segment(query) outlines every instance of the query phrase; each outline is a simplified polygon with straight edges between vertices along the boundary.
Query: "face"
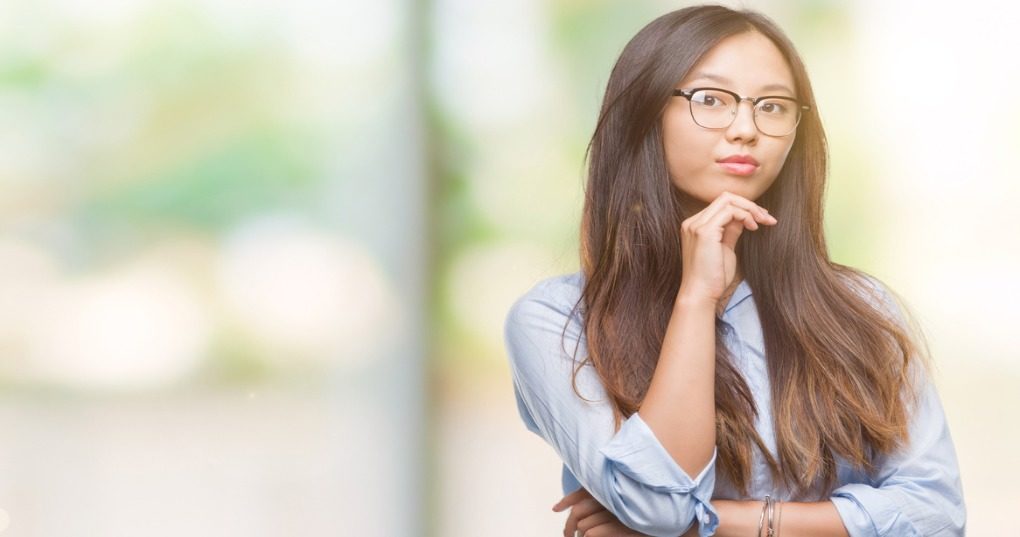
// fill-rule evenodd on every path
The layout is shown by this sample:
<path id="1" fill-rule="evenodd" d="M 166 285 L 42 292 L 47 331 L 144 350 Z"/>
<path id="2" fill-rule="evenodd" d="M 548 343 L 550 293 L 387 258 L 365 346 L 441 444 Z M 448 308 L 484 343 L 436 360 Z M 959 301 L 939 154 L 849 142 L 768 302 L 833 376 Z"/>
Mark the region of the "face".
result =
<path id="1" fill-rule="evenodd" d="M 688 195 L 696 206 L 689 209 L 698 211 L 726 190 L 754 201 L 772 185 L 794 143 L 795 132 L 779 137 L 762 134 L 755 126 L 751 101 L 742 102 L 732 123 L 726 128 L 706 129 L 694 122 L 690 109 L 691 104 L 684 96 L 671 97 L 662 117 L 663 144 L 669 172 L 674 185 Z M 740 95 L 754 97 L 768 95 L 796 97 L 793 75 L 778 48 L 762 34 L 753 31 L 731 36 L 721 41 L 704 56 L 675 88 L 687 90 L 696 87 L 714 87 L 734 91 Z M 759 164 L 755 167 L 727 166 L 717 162 L 735 155 L 752 157 Z"/>

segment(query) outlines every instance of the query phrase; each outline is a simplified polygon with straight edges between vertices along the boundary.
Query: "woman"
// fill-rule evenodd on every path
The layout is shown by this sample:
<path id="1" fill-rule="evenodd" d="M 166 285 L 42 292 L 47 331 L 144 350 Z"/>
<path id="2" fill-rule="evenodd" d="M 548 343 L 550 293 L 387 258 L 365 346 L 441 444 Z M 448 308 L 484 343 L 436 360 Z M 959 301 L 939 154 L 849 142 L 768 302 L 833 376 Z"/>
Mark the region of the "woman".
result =
<path id="1" fill-rule="evenodd" d="M 506 320 L 505 334 L 519 411 L 528 428 L 549 443 L 563 460 L 563 498 L 553 510 L 571 509 L 563 535 L 685 535 L 878 536 L 964 535 L 965 512 L 955 451 L 918 331 L 910 328 L 894 296 L 878 279 L 828 259 L 821 219 L 828 150 L 804 64 L 785 35 L 764 15 L 717 6 L 694 6 L 663 15 L 642 29 L 626 46 L 612 72 L 589 152 L 589 171 L 582 225 L 581 272 L 542 280 L 514 304 Z"/>

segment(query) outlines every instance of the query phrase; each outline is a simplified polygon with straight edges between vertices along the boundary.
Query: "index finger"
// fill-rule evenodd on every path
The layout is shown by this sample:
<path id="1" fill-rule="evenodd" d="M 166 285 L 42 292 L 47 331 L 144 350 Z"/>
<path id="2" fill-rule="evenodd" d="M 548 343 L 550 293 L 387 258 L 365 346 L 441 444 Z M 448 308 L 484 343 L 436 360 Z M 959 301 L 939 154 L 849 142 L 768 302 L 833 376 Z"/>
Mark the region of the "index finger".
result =
<path id="1" fill-rule="evenodd" d="M 768 212 L 766 208 L 762 206 L 755 201 L 730 191 L 723 191 L 720 197 L 727 196 L 730 202 L 740 207 L 753 212 L 754 210 Z"/>
<path id="2" fill-rule="evenodd" d="M 709 220 L 726 205 L 732 205 L 758 215 L 773 218 L 764 207 L 747 198 L 729 191 L 724 191 L 704 209 L 697 215 L 692 218 L 692 224 L 696 225 Z"/>
<path id="3" fill-rule="evenodd" d="M 553 506 L 552 510 L 557 512 L 580 501 L 590 495 L 587 490 L 582 487 L 564 497 Z"/>

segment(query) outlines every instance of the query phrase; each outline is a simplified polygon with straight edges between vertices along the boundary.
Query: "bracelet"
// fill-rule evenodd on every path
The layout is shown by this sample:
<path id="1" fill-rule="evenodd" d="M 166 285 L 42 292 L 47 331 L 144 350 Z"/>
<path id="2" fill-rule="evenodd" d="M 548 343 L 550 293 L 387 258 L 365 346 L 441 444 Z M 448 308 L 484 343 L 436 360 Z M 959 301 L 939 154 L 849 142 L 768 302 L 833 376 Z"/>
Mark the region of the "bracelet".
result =
<path id="1" fill-rule="evenodd" d="M 770 496 L 766 494 L 764 501 L 762 512 L 759 520 L 758 527 L 756 532 L 755 537 L 761 537 L 761 535 L 766 514 L 770 501 Z"/>
<path id="2" fill-rule="evenodd" d="M 775 504 L 773 499 L 769 498 L 768 503 L 768 520 L 767 537 L 774 537 L 774 514 Z"/>

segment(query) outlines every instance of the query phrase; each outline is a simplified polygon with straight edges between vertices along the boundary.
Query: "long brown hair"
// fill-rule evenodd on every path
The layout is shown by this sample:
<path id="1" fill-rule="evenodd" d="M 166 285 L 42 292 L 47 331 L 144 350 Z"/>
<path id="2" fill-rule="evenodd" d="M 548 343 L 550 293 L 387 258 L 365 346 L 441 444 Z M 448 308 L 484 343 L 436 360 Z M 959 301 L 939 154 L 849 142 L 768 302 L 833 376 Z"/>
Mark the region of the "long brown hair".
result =
<path id="1" fill-rule="evenodd" d="M 578 368 L 591 361 L 613 403 L 616 427 L 639 408 L 652 378 L 682 277 L 680 223 L 687 217 L 680 204 L 683 195 L 670 180 L 662 147 L 661 116 L 674 87 L 707 51 L 727 36 L 757 30 L 776 44 L 792 69 L 799 98 L 811 107 L 799 124 L 795 142 L 774 184 L 757 201 L 785 224 L 743 234 L 736 247 L 744 278 L 751 288 L 761 322 L 771 387 L 778 457 L 772 457 L 754 427 L 758 410 L 745 379 L 732 363 L 717 321 L 715 390 L 718 470 L 746 495 L 753 449 L 760 449 L 774 477 L 803 498 L 813 492 L 822 500 L 836 486 L 836 455 L 871 474 L 876 456 L 894 451 L 907 440 L 910 406 L 916 401 L 917 378 L 908 372 L 916 364 L 927 367 L 927 348 L 916 322 L 908 329 L 895 309 L 910 313 L 897 302 L 889 303 L 881 285 L 868 285 L 870 275 L 829 260 L 823 230 L 823 198 L 827 168 L 827 145 L 806 69 L 790 41 L 770 19 L 752 11 L 709 5 L 680 9 L 653 20 L 629 41 L 613 68 L 595 130 L 587 149 L 588 175 L 581 228 L 581 261 L 585 284 L 575 310 L 582 308 L 588 355 Z"/>

